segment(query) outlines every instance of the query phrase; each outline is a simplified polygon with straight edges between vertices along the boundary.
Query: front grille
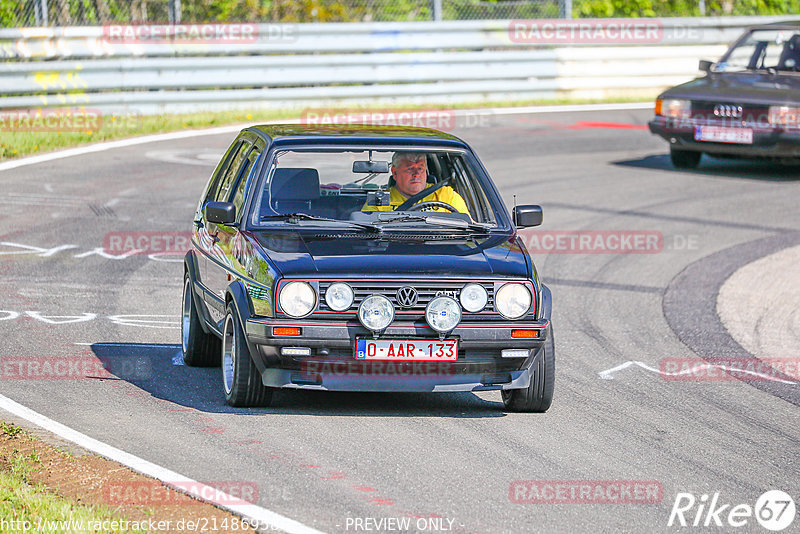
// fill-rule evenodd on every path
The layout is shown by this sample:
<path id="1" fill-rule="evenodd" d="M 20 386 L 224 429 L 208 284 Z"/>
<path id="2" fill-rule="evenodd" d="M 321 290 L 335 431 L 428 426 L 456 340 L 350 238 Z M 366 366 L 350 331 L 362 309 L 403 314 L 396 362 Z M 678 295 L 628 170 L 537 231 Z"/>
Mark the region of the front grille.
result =
<path id="1" fill-rule="evenodd" d="M 484 287 L 489 295 L 486 307 L 480 313 L 494 313 L 494 284 L 490 282 L 472 282 L 468 281 L 456 282 L 406 281 L 346 281 L 354 290 L 354 303 L 347 312 L 357 312 L 359 305 L 367 296 L 375 294 L 383 295 L 391 301 L 395 308 L 396 315 L 424 315 L 426 306 L 432 299 L 440 294 L 445 294 L 458 300 L 461 289 L 469 283 L 478 283 Z M 409 307 L 404 307 L 399 304 L 397 296 L 398 290 L 407 286 L 413 287 L 417 292 L 418 297 L 416 305 Z M 321 281 L 320 286 L 320 301 L 319 312 L 332 312 L 325 301 L 325 294 L 327 288 L 336 281 Z M 464 318 L 474 314 L 468 312 L 464 312 Z"/>
<path id="2" fill-rule="evenodd" d="M 768 123 L 769 106 L 765 105 L 732 102 L 710 101 L 691 101 L 691 114 L 692 118 L 705 120 L 715 122 L 717 121 L 725 123 L 741 125 L 742 122 L 764 124 Z M 736 116 L 719 116 L 714 113 L 715 108 L 717 105 L 736 109 Z M 738 108 L 741 108 L 741 114 L 738 113 Z"/>

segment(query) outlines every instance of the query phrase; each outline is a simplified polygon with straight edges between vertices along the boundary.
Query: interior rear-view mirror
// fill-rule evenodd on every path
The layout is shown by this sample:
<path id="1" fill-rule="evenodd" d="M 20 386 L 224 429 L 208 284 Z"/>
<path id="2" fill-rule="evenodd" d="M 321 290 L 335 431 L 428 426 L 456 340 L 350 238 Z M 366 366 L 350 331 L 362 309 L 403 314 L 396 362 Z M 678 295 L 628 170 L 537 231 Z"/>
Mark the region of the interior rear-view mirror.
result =
<path id="1" fill-rule="evenodd" d="M 389 173 L 389 161 L 353 161 L 353 173 Z"/>

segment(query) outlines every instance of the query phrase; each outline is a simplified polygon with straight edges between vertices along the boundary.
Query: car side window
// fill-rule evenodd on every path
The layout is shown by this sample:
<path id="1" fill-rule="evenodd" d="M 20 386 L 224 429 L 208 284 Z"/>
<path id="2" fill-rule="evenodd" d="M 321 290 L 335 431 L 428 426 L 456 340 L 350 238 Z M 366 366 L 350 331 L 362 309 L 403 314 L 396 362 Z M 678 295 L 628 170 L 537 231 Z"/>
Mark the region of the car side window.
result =
<path id="1" fill-rule="evenodd" d="M 237 140 L 229 147 L 219 165 L 215 170 L 213 175 L 205 192 L 202 202 L 204 204 L 209 201 L 215 200 L 218 187 L 223 177 L 226 173 L 230 166 L 231 161 L 238 151 L 243 141 Z"/>
<path id="2" fill-rule="evenodd" d="M 246 160 L 247 151 L 251 146 L 249 142 L 242 142 L 231 159 L 231 162 L 220 181 L 215 194 L 213 200 L 225 202 L 229 201 L 234 184 L 237 177 L 242 166 Z"/>
<path id="3" fill-rule="evenodd" d="M 236 213 L 239 214 L 243 205 L 245 197 L 245 189 L 249 172 L 254 166 L 261 152 L 260 147 L 254 147 L 248 154 L 238 178 L 232 202 L 236 209 Z"/>

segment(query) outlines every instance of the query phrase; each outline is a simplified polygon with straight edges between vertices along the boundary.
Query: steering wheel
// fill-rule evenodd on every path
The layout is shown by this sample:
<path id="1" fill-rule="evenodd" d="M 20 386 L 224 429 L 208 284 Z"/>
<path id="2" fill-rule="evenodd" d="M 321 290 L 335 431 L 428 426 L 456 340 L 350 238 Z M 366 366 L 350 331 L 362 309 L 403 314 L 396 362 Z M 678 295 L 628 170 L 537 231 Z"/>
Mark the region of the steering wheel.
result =
<path id="1" fill-rule="evenodd" d="M 453 213 L 458 213 L 458 210 L 450 204 L 440 201 L 425 201 L 414 205 L 405 211 L 419 211 L 427 207 L 434 207 L 443 208 Z"/>

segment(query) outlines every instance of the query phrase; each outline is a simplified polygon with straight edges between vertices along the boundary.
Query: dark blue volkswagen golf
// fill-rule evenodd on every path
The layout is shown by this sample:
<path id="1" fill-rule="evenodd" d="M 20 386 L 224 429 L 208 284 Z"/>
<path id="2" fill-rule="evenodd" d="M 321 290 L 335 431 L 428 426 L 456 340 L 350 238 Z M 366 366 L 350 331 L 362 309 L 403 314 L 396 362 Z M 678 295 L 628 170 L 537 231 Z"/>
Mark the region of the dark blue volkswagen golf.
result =
<path id="1" fill-rule="evenodd" d="M 326 390 L 443 392 L 499 390 L 508 410 L 545 412 L 552 402 L 555 368 L 550 291 L 542 283 L 516 229 L 541 224 L 542 209 L 535 205 L 518 205 L 509 214 L 488 174 L 470 147 L 457 137 L 431 129 L 384 126 L 328 126 L 265 125 L 247 128 L 238 135 L 211 176 L 195 215 L 192 248 L 186 255 L 182 315 L 182 353 L 188 366 L 222 366 L 222 384 L 227 402 L 233 406 L 267 406 L 276 387 Z"/>

